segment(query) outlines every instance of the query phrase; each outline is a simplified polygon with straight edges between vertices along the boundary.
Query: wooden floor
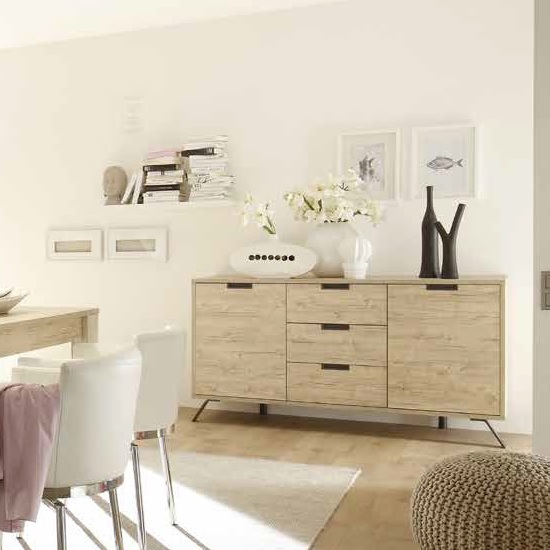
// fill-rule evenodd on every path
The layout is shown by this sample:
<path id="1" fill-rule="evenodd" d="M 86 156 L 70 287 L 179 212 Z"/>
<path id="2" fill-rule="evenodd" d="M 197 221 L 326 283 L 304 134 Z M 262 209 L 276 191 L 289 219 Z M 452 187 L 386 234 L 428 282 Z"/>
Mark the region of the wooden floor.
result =
<path id="1" fill-rule="evenodd" d="M 206 410 L 198 423 L 191 423 L 193 409 L 181 409 L 177 430 L 170 445 L 181 450 L 238 456 L 257 457 L 293 462 L 360 467 L 362 473 L 314 544 L 315 550 L 403 550 L 416 549 L 409 526 L 409 502 L 412 491 L 421 474 L 431 465 L 445 457 L 475 450 L 494 449 L 494 441 L 488 432 L 469 430 L 439 430 L 435 428 L 280 416 L 271 416 Z M 503 438 L 509 450 L 528 452 L 531 447 L 531 437 L 504 433 Z"/>

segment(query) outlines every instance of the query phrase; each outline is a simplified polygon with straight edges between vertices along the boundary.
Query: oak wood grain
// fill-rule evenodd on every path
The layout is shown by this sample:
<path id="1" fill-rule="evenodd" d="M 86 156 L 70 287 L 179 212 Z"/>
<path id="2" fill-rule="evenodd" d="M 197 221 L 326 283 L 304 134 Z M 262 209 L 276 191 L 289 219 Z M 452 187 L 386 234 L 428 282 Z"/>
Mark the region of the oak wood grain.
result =
<path id="1" fill-rule="evenodd" d="M 98 310 L 94 308 L 79 309 L 71 308 L 40 308 L 22 307 L 0 317 L 0 357 L 7 356 L 70 342 L 76 342 L 87 341 L 89 334 L 86 329 L 89 318 L 97 319 Z"/>
<path id="2" fill-rule="evenodd" d="M 350 284 L 348 289 L 323 288 L 323 284 L 288 284 L 287 289 L 288 321 L 296 323 L 339 323 L 383 325 L 387 325 L 387 286 L 382 284 L 378 285 L 368 285 Z M 337 284 L 338 280 L 324 285 Z"/>
<path id="3" fill-rule="evenodd" d="M 213 403 L 204 412 L 200 422 L 190 422 L 195 410 L 181 409 L 177 429 L 169 442 L 171 455 L 176 461 L 187 452 L 249 457 L 286 462 L 329 465 L 359 468 L 361 473 L 313 545 L 312 550 L 420 550 L 413 538 L 410 525 L 410 502 L 413 489 L 427 469 L 447 457 L 468 452 L 494 448 L 494 440 L 488 430 L 468 430 L 458 429 L 438 430 L 434 418 L 431 426 L 406 425 L 338 420 L 334 418 L 310 418 L 275 414 L 264 417 L 257 415 L 257 406 L 249 409 L 255 413 L 229 412 L 215 409 L 226 405 Z M 156 441 L 143 442 L 142 460 L 146 468 L 162 476 Z M 531 452 L 531 437 L 527 435 L 502 434 L 509 451 L 520 452 Z M 176 483 L 182 483 L 177 467 L 173 473 Z"/>
<path id="4" fill-rule="evenodd" d="M 254 285 L 250 288 L 230 289 L 224 284 L 196 284 L 195 291 L 194 393 L 216 396 L 237 396 L 286 400 L 286 300 L 285 285 Z"/>
<path id="5" fill-rule="evenodd" d="M 403 409 L 416 409 L 498 415 L 502 410 L 501 405 L 502 399 L 501 372 L 504 367 L 501 351 L 501 289 L 499 285 L 460 285 L 457 291 L 429 291 L 424 287 L 409 285 L 390 285 L 388 291 L 388 406 Z"/>
<path id="6" fill-rule="evenodd" d="M 387 327 L 358 325 L 350 325 L 348 330 L 324 330 L 322 324 L 304 324 L 288 323 L 287 328 L 288 362 L 318 363 L 338 363 L 377 366 L 387 366 Z"/>
<path id="7" fill-rule="evenodd" d="M 288 399 L 292 401 L 327 404 L 356 405 L 364 406 L 385 407 L 387 403 L 387 371 L 385 367 L 371 367 L 359 365 L 349 365 L 349 370 L 337 370 L 323 369 L 321 364 L 311 363 L 288 363 Z"/>

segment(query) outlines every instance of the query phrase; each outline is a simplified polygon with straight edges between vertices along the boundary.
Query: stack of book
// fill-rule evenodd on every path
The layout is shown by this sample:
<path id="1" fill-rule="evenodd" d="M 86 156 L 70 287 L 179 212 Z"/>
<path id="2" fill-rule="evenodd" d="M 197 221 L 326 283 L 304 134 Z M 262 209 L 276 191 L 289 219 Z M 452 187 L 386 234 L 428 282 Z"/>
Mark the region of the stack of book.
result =
<path id="1" fill-rule="evenodd" d="M 187 200 L 188 196 L 186 181 L 186 161 L 179 151 L 174 150 L 150 153 L 144 161 L 142 166 L 144 178 L 142 188 L 139 192 L 143 198 L 143 203 L 172 202 L 183 202 Z"/>
<path id="2" fill-rule="evenodd" d="M 229 164 L 227 150 L 228 136 L 217 136 L 210 138 L 205 138 L 187 143 L 182 148 L 149 153 L 143 162 L 141 171 L 133 175 L 122 202 L 142 203 L 215 201 L 227 199 L 233 194 L 234 178 L 229 173 Z"/>
<path id="3" fill-rule="evenodd" d="M 189 202 L 225 200 L 229 199 L 233 193 L 234 177 L 229 173 L 228 142 L 228 136 L 215 136 L 213 137 L 197 139 L 187 143 L 182 148 L 181 155 L 188 158 L 188 173 L 187 182 L 190 193 Z"/>

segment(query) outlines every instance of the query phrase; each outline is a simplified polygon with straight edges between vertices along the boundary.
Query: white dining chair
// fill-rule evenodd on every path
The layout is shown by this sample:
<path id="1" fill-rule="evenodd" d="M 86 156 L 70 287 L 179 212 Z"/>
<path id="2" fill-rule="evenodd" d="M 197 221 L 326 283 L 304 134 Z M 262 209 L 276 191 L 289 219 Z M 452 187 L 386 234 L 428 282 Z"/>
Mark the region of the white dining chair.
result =
<path id="1" fill-rule="evenodd" d="M 69 360 L 62 363 L 59 369 L 60 401 L 60 417 L 42 501 L 55 511 L 57 523 L 57 550 L 67 550 L 65 499 L 81 496 L 92 496 L 108 491 L 117 550 L 123 550 L 121 520 L 118 506 L 117 487 L 121 485 L 128 460 L 128 447 L 130 443 L 141 374 L 141 355 L 137 349 L 131 348 L 107 356 L 90 359 Z"/>
<path id="2" fill-rule="evenodd" d="M 177 523 L 172 478 L 166 440 L 166 436 L 174 431 L 178 413 L 178 390 L 185 360 L 185 333 L 181 329 L 167 327 L 162 330 L 137 335 L 134 339 L 135 346 L 142 354 L 142 372 L 134 424 L 134 437 L 131 447 L 138 517 L 138 541 L 141 549 L 145 550 L 147 545 L 140 471 L 139 442 L 148 439 L 158 439 L 162 466 L 165 480 L 170 518 L 173 525 Z M 25 379 L 29 381 L 39 381 L 34 375 L 39 364 L 35 357 L 21 357 L 12 374 L 12 379 Z M 73 357 L 96 357 L 117 347 L 110 344 L 95 344 L 83 343 L 73 345 Z M 40 377 L 44 377 L 51 383 L 57 374 L 58 364 L 50 359 L 40 367 L 42 371 Z"/>

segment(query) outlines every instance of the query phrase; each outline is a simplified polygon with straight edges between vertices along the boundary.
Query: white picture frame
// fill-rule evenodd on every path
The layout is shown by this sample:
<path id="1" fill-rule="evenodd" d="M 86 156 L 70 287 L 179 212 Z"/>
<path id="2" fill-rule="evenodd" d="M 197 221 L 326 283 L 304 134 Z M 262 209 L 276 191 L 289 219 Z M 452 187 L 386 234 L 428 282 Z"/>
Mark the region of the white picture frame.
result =
<path id="1" fill-rule="evenodd" d="M 434 198 L 461 198 L 476 197 L 478 193 L 477 179 L 476 126 L 471 125 L 455 125 L 424 127 L 417 127 L 412 129 L 411 143 L 411 196 L 416 199 L 425 197 L 425 188 L 430 185 L 434 187 Z"/>
<path id="2" fill-rule="evenodd" d="M 140 227 L 138 228 L 109 228 L 106 235 L 105 254 L 107 260 L 138 260 L 161 261 L 165 262 L 168 258 L 168 231 L 166 227 Z"/>
<path id="3" fill-rule="evenodd" d="M 367 130 L 343 133 L 338 136 L 337 143 L 338 170 L 340 175 L 344 175 L 350 168 L 356 171 L 366 184 L 370 198 L 381 201 L 391 201 L 399 198 L 401 167 L 401 129 L 388 129 L 386 130 Z"/>
<path id="4" fill-rule="evenodd" d="M 46 238 L 46 255 L 48 260 L 58 261 L 59 260 L 77 260 L 102 261 L 102 229 L 92 229 L 76 228 L 74 229 L 51 229 L 47 231 Z"/>

